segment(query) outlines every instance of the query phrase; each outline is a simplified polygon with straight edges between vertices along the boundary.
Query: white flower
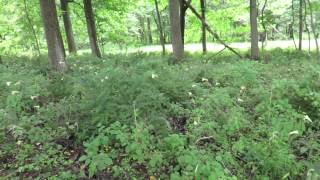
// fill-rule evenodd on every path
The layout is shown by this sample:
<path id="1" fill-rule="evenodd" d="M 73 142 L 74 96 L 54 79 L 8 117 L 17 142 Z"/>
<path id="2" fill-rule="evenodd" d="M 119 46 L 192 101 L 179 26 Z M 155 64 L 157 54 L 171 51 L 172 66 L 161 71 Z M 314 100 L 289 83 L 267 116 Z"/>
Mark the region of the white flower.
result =
<path id="1" fill-rule="evenodd" d="M 39 106 L 34 106 L 35 109 L 39 109 L 41 107 Z"/>
<path id="2" fill-rule="evenodd" d="M 159 77 L 157 74 L 152 74 L 152 79 L 155 79 Z"/>
<path id="3" fill-rule="evenodd" d="M 313 122 L 308 115 L 305 115 L 304 118 L 305 121 L 312 123 Z"/>
<path id="4" fill-rule="evenodd" d="M 188 92 L 188 95 L 191 96 L 193 95 L 192 92 Z"/>
<path id="5" fill-rule="evenodd" d="M 195 84 L 192 85 L 193 89 L 194 88 L 198 86 Z"/>
<path id="6" fill-rule="evenodd" d="M 21 81 L 19 81 L 15 83 L 15 86 L 17 86 L 21 84 Z"/>
<path id="7" fill-rule="evenodd" d="M 193 124 L 195 125 L 198 125 L 198 122 L 196 121 L 195 120 Z"/>
<path id="8" fill-rule="evenodd" d="M 6 85 L 9 86 L 13 83 L 11 82 L 6 82 Z"/>
<path id="9" fill-rule="evenodd" d="M 101 82 L 104 82 L 104 79 L 101 79 Z"/>
<path id="10" fill-rule="evenodd" d="M 245 101 L 244 100 L 240 98 L 238 98 L 237 101 L 241 103 Z"/>
<path id="11" fill-rule="evenodd" d="M 33 100 L 37 98 L 39 96 L 32 96 L 30 97 L 32 101 Z"/>
<path id="12" fill-rule="evenodd" d="M 218 82 L 216 82 L 215 85 L 218 86 L 221 84 Z"/>
<path id="13" fill-rule="evenodd" d="M 106 75 L 104 79 L 107 80 L 110 78 L 107 76 Z"/>
<path id="14" fill-rule="evenodd" d="M 289 135 L 298 135 L 299 134 L 298 130 L 297 130 L 290 132 Z"/>
<path id="15" fill-rule="evenodd" d="M 202 82 L 208 82 L 208 79 L 206 78 L 202 78 Z"/>
<path id="16" fill-rule="evenodd" d="M 11 94 L 13 95 L 15 95 L 21 92 L 18 91 L 12 91 Z"/>
<path id="17" fill-rule="evenodd" d="M 16 144 L 19 145 L 21 145 L 23 142 L 20 140 L 18 140 Z"/>
<path id="18" fill-rule="evenodd" d="M 95 75 L 98 75 L 97 71 L 96 73 L 95 71 Z"/>

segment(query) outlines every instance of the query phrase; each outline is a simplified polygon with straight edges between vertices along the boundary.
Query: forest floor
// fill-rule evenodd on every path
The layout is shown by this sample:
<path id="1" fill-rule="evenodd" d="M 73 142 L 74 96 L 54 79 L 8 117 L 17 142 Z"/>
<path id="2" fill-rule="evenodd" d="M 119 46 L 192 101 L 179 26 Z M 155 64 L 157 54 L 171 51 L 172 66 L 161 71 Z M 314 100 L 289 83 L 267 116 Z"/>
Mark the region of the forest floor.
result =
<path id="1" fill-rule="evenodd" d="M 101 60 L 88 55 L 76 55 L 68 57 L 69 73 L 58 74 L 48 71 L 47 58 L 39 59 L 14 58 L 6 59 L 0 67 L 0 179 L 48 179 L 52 180 L 87 179 L 130 179 L 145 180 L 168 179 L 177 180 L 224 179 L 228 180 L 245 179 L 282 179 L 289 180 L 300 179 L 317 180 L 320 176 L 320 65 L 313 57 L 304 52 L 277 49 L 270 51 L 270 62 L 266 64 L 239 58 L 229 53 L 201 55 L 200 53 L 187 53 L 183 62 L 172 65 L 171 55 L 161 56 L 157 53 L 148 53 L 138 52 L 130 54 L 105 55 Z"/>

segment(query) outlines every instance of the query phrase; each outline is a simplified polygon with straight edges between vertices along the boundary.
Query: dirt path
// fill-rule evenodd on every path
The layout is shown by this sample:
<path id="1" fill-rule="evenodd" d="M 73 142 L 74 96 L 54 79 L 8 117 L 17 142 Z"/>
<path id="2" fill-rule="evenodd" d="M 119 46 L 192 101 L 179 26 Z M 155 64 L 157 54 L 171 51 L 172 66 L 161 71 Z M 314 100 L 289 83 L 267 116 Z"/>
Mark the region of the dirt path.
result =
<path id="1" fill-rule="evenodd" d="M 294 44 L 292 40 L 287 40 L 283 41 L 268 41 L 267 44 L 266 49 L 281 48 L 290 48 L 294 49 L 295 48 Z M 161 50 L 161 46 L 159 45 L 155 45 L 151 46 L 146 46 L 134 49 L 132 49 L 133 51 L 154 52 L 160 52 Z M 201 43 L 196 43 L 194 44 L 186 44 L 185 47 L 185 51 L 192 52 L 200 52 L 202 51 L 202 47 Z M 246 50 L 250 48 L 250 43 L 248 42 L 244 42 L 242 43 L 230 43 L 230 46 L 236 49 L 242 50 Z M 214 43 L 208 43 L 207 46 L 208 51 L 213 52 L 217 52 L 223 49 L 224 48 L 222 45 Z M 303 49 L 308 51 L 309 47 L 309 41 L 304 39 L 303 44 Z M 311 49 L 315 49 L 315 44 L 314 40 L 312 40 L 310 45 Z M 170 44 L 166 45 L 166 47 L 167 51 L 172 51 L 172 48 Z"/>

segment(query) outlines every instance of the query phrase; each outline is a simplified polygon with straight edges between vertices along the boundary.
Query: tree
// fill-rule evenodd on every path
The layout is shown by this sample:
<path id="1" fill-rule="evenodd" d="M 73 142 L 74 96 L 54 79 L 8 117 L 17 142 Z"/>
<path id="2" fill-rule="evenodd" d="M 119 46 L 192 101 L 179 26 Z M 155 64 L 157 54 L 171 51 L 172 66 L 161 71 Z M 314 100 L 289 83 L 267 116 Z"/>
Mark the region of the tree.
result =
<path id="1" fill-rule="evenodd" d="M 302 46 L 303 34 L 304 25 L 303 24 L 303 0 L 299 0 L 299 50 L 302 50 Z"/>
<path id="2" fill-rule="evenodd" d="M 30 17 L 29 12 L 27 5 L 27 4 L 26 0 L 23 1 L 24 5 L 24 9 L 27 20 L 30 27 L 30 29 L 32 32 L 34 39 L 34 41 L 35 47 L 37 51 L 39 56 L 41 55 L 39 42 L 36 32 L 34 28 L 34 25 Z"/>
<path id="3" fill-rule="evenodd" d="M 202 41 L 203 53 L 205 54 L 207 52 L 206 37 L 206 28 L 204 23 L 202 21 Z M 200 0 L 201 9 L 202 15 L 203 20 L 206 21 L 206 15 L 205 17 L 206 9 L 206 4 L 205 0 Z"/>
<path id="4" fill-rule="evenodd" d="M 180 4 L 180 22 L 181 32 L 182 42 L 184 45 L 185 33 L 185 24 L 186 12 L 188 8 L 188 7 L 184 1 L 183 0 L 179 0 Z"/>
<path id="5" fill-rule="evenodd" d="M 317 56 L 320 62 L 320 53 L 318 40 L 319 36 L 319 33 L 316 32 L 316 26 L 314 21 L 313 8 L 311 3 L 310 0 L 307 0 L 307 1 L 309 8 L 310 12 L 311 24 L 312 32 L 314 36 L 315 40 L 316 48 Z"/>
<path id="6" fill-rule="evenodd" d="M 158 4 L 158 0 L 154 0 L 155 4 L 156 11 L 157 17 L 157 26 L 159 33 L 160 42 L 162 47 L 162 55 L 166 54 L 165 53 L 165 41 L 164 37 L 162 24 L 161 17 L 159 10 Z"/>
<path id="7" fill-rule="evenodd" d="M 257 16 L 257 5 L 256 0 L 250 0 L 250 17 L 251 35 L 251 59 L 256 60 L 260 59 L 259 58 L 259 54 L 258 37 L 258 33 Z"/>
<path id="8" fill-rule="evenodd" d="M 56 71 L 63 72 L 67 70 L 67 67 L 65 61 L 65 51 L 62 38 L 59 27 L 55 2 L 55 0 L 40 0 L 40 3 L 41 15 L 44 27 L 48 49 L 48 52 L 49 64 L 51 68 L 52 69 Z"/>
<path id="9" fill-rule="evenodd" d="M 100 58 L 102 57 L 101 54 L 99 47 L 97 43 L 97 36 L 95 23 L 91 0 L 83 0 L 85 16 L 86 18 L 87 29 L 90 43 L 92 54 Z"/>
<path id="10" fill-rule="evenodd" d="M 179 0 L 169 0 L 169 9 L 170 23 L 171 35 L 173 51 L 174 56 L 177 61 L 181 60 L 183 58 L 184 50 L 182 38 L 181 33 L 181 28 L 179 11 L 179 7 L 180 5 Z"/>
<path id="11" fill-rule="evenodd" d="M 148 43 L 151 44 L 153 43 L 152 32 L 151 26 L 151 22 L 150 17 L 147 17 L 147 21 L 148 35 Z"/>
<path id="12" fill-rule="evenodd" d="M 66 0 L 60 0 L 61 5 L 61 9 L 63 17 L 64 26 L 66 34 L 66 36 L 68 47 L 69 53 L 76 53 L 76 47 L 73 32 L 73 30 L 70 18 L 68 5 L 68 1 Z"/>

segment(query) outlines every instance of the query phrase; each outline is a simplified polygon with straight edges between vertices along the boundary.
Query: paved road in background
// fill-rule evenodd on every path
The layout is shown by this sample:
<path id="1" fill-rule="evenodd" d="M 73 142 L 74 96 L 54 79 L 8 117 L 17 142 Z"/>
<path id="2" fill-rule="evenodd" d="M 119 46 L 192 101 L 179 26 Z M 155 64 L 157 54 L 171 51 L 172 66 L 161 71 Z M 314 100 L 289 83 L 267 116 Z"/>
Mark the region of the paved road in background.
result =
<path id="1" fill-rule="evenodd" d="M 266 49 L 281 48 L 290 48 L 294 49 L 295 48 L 294 44 L 292 40 L 287 40 L 283 41 L 268 41 L 267 44 Z M 162 49 L 160 45 L 154 45 L 152 46 L 147 46 L 134 49 L 132 49 L 133 51 L 154 52 L 161 52 Z M 200 43 L 196 44 L 186 44 L 185 47 L 185 51 L 192 52 L 201 52 L 202 50 L 202 45 L 203 44 Z M 250 48 L 250 43 L 248 42 L 244 42 L 242 43 L 229 43 L 230 46 L 236 49 L 242 50 L 246 50 Z M 216 43 L 208 43 L 207 46 L 208 51 L 214 52 L 218 52 L 224 48 L 224 46 Z M 303 49 L 308 51 L 309 47 L 309 41 L 304 39 L 303 44 Z M 312 40 L 310 45 L 311 49 L 315 49 L 315 42 L 316 41 Z M 166 45 L 166 49 L 169 51 L 173 51 L 171 45 Z M 297 44 L 298 46 L 298 42 L 296 42 Z"/>

